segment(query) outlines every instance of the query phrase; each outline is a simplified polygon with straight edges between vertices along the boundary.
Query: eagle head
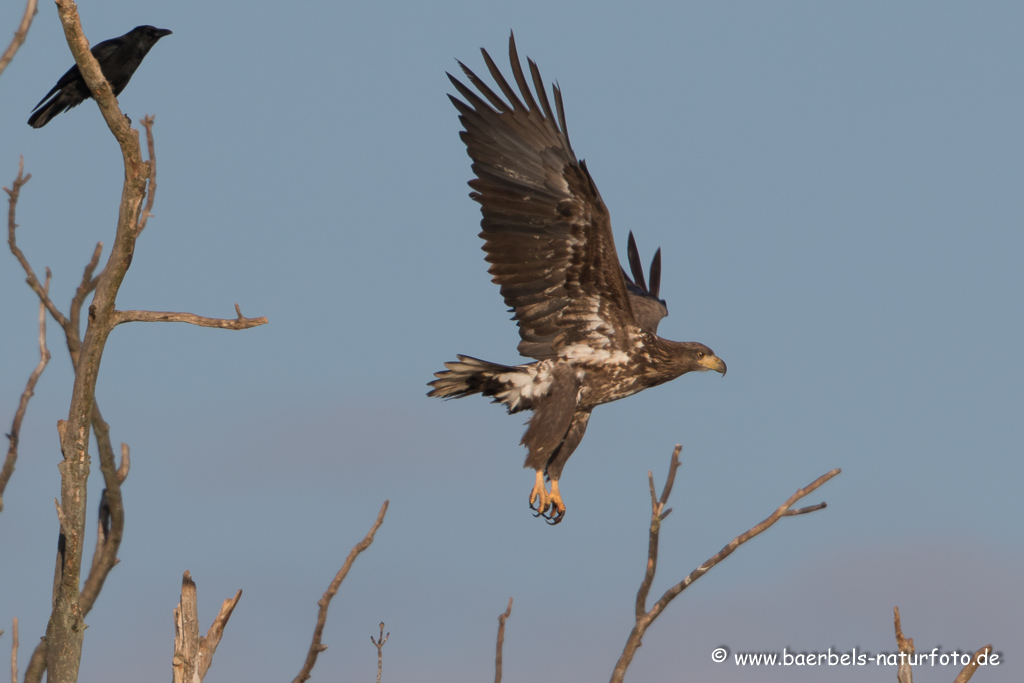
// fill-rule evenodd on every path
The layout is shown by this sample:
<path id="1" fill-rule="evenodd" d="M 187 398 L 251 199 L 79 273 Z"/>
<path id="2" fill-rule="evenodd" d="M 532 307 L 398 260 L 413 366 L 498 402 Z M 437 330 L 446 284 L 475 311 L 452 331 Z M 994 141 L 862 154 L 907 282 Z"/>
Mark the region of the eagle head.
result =
<path id="1" fill-rule="evenodd" d="M 727 369 L 726 363 L 720 358 L 706 345 L 696 342 L 683 342 L 680 346 L 677 356 L 678 360 L 682 362 L 685 368 L 683 372 L 713 370 L 725 376 Z"/>

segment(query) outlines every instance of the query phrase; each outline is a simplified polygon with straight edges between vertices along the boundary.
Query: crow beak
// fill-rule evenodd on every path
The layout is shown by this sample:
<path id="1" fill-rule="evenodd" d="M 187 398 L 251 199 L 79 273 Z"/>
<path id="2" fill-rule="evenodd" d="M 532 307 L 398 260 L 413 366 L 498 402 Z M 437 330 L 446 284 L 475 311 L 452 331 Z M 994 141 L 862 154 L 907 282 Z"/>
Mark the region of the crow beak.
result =
<path id="1" fill-rule="evenodd" d="M 717 356 L 712 355 L 708 356 L 705 356 L 697 362 L 706 369 L 713 370 L 720 373 L 725 376 L 727 369 L 725 362 Z"/>
<path id="2" fill-rule="evenodd" d="M 173 34 L 172 31 L 167 29 L 157 29 L 154 33 L 158 38 Z"/>

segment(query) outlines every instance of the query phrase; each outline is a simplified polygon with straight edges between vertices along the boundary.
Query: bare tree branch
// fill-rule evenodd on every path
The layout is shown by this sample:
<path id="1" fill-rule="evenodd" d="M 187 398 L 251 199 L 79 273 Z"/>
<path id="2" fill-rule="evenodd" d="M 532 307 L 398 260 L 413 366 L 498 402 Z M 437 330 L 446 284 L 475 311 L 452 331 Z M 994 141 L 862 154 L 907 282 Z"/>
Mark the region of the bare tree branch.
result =
<path id="1" fill-rule="evenodd" d="M 126 311 L 114 311 L 114 325 L 130 322 L 181 322 L 203 327 L 238 330 L 247 329 L 269 323 L 267 317 L 245 318 L 236 304 L 236 311 L 239 316 L 235 319 L 221 319 L 204 317 L 190 313 L 147 311 L 134 310 Z"/>
<path id="2" fill-rule="evenodd" d="M 233 598 L 224 600 L 217 616 L 214 620 L 206 635 L 200 639 L 198 673 L 200 682 L 204 679 L 207 672 L 212 664 L 212 660 L 223 634 L 225 628 L 242 594 L 242 590 L 238 589 Z"/>
<path id="3" fill-rule="evenodd" d="M 66 325 L 66 320 L 46 292 L 28 261 L 16 243 L 16 230 L 18 226 L 16 222 L 16 208 L 21 188 L 32 178 L 31 174 L 23 174 L 24 161 L 22 157 L 19 161 L 19 169 L 17 177 L 10 188 L 3 188 L 9 197 L 8 224 L 8 243 L 12 253 L 19 262 L 26 273 L 28 285 L 37 295 L 57 322 L 63 327 Z"/>
<path id="4" fill-rule="evenodd" d="M 29 286 L 40 293 L 41 307 L 49 307 L 51 315 L 63 329 L 73 367 L 77 365 L 81 344 L 79 328 L 80 311 L 85 299 L 95 288 L 97 279 L 92 276 L 102 252 L 102 243 L 98 244 L 84 272 L 82 281 L 71 304 L 71 314 L 67 318 L 56 308 L 48 294 L 51 273 L 48 268 L 46 282 L 41 287 L 34 273 L 16 243 L 14 230 L 16 226 L 12 210 L 9 217 L 9 242 L 12 251 L 27 272 Z M 120 504 L 120 494 L 118 485 L 115 504 L 111 507 L 107 500 L 107 490 L 101 503 L 101 534 L 97 540 L 97 551 L 93 558 L 93 567 L 83 589 L 82 618 L 89 612 L 101 587 L 107 572 L 117 562 L 116 553 L 119 546 L 123 529 L 123 509 Z M 101 465 L 113 460 L 109 444 L 109 431 L 95 403 L 93 427 L 96 431 L 101 455 Z M 44 637 L 35 649 L 26 672 L 26 681 L 30 683 L 41 679 L 46 652 L 46 641 Z M 116 470 L 118 484 L 125 480 L 129 461 L 127 444 L 122 444 L 122 463 Z M 15 182 L 11 200 L 12 204 L 16 204 L 20 189 L 31 176 L 24 176 L 19 168 L 19 177 Z M 41 332 L 45 323 L 41 321 Z M 96 421 L 103 425 L 97 427 Z"/>
<path id="5" fill-rule="evenodd" d="M 121 442 L 121 453 L 122 455 L 121 462 L 117 470 L 117 475 L 119 482 L 123 483 L 127 476 L 130 466 L 130 450 L 128 444 Z"/>
<path id="6" fill-rule="evenodd" d="M 196 585 L 190 576 L 190 572 L 186 570 L 183 575 L 181 593 L 179 604 L 173 611 L 175 627 L 174 652 L 172 660 L 172 683 L 192 683 L 197 676 L 197 660 L 199 652 L 199 635 Z"/>
<path id="7" fill-rule="evenodd" d="M 67 320 L 64 326 L 65 336 L 73 367 L 77 367 L 78 359 L 82 341 L 80 329 L 81 310 L 88 295 L 94 291 L 98 283 L 98 278 L 92 277 L 103 251 L 103 243 L 99 242 L 94 249 L 92 256 L 84 269 L 82 279 L 71 302 Z"/>
<path id="8" fill-rule="evenodd" d="M 122 113 L 110 85 L 103 74 L 98 62 L 91 53 L 88 40 L 84 36 L 75 0 L 56 0 L 59 17 L 70 49 L 82 75 L 108 126 L 121 147 L 125 157 L 126 170 L 142 163 L 138 140 L 138 132 L 131 128 L 130 120 Z"/>
<path id="9" fill-rule="evenodd" d="M 51 356 L 46 344 L 46 311 L 45 304 L 41 301 L 39 313 L 39 338 L 40 360 L 35 369 L 31 373 L 20 399 L 10 431 L 7 435 L 9 440 L 9 448 L 3 466 L 0 470 L 0 513 L 3 509 L 3 494 L 7 484 L 13 474 L 17 460 L 21 426 L 30 400 L 34 394 L 34 390 L 39 378 L 50 360 Z M 46 279 L 43 289 L 44 295 L 48 295 L 51 278 L 51 274 L 48 268 Z"/>
<path id="10" fill-rule="evenodd" d="M 129 460 L 123 456 L 129 451 L 127 445 L 122 443 L 122 461 L 120 465 L 116 463 L 109 433 L 109 425 L 103 420 L 98 404 L 94 402 L 94 411 L 92 425 L 99 451 L 101 472 L 106 486 L 101 495 L 97 542 L 90 571 L 81 592 L 80 602 L 83 618 L 88 614 L 95 602 L 111 569 L 119 562 L 117 555 L 123 536 L 125 518 L 121 486 L 127 476 Z"/>
<path id="11" fill-rule="evenodd" d="M 43 638 L 37 645 L 33 652 L 25 671 L 24 683 L 39 683 L 45 670 L 45 659 L 46 655 L 45 638 Z"/>
<path id="12" fill-rule="evenodd" d="M 37 11 L 37 0 L 28 0 L 26 4 L 26 8 L 19 26 L 11 42 L 8 47 L 0 58 L 0 73 L 1 75 L 27 38 L 27 34 Z"/>
<path id="13" fill-rule="evenodd" d="M 81 613 L 83 618 L 91 608 L 109 570 L 117 562 L 116 557 L 123 529 L 123 511 L 119 485 L 127 474 L 126 468 L 114 479 L 110 473 L 117 471 L 109 438 L 109 429 L 103 419 L 95 402 L 93 424 L 100 450 L 101 464 L 108 487 L 101 502 L 101 535 L 97 541 L 97 551 L 93 558 L 93 566 L 82 593 Z M 82 281 L 71 304 L 71 316 L 64 317 L 49 298 L 50 272 L 48 268 L 46 284 L 41 286 L 22 252 L 17 246 L 15 238 L 16 221 L 14 211 L 21 187 L 32 177 L 23 175 L 23 169 L 19 166 L 19 175 L 10 191 L 5 188 L 10 196 L 9 225 L 9 246 L 28 276 L 28 284 L 40 295 L 41 307 L 47 307 L 64 332 L 73 366 L 77 366 L 81 343 L 79 328 L 80 312 L 85 299 L 96 287 L 97 279 L 92 277 L 102 252 L 102 243 L 98 244 L 84 272 Z M 4 471 L 0 473 L 0 496 L 6 482 L 7 462 L 14 464 L 9 452 Z M 12 450 L 16 448 L 17 429 L 13 429 Z M 104 530 L 102 518 L 111 519 L 111 525 Z M 41 335 L 45 333 L 45 322 L 41 322 Z M 45 337 L 41 336 L 41 348 L 45 348 Z M 41 362 L 36 371 L 40 373 L 45 364 Z M 19 408 L 18 424 L 24 410 Z M 121 467 L 125 468 L 128 461 L 123 459 Z M 0 510 L 2 510 L 2 497 L 0 497 Z M 28 402 L 23 394 L 23 404 Z M 30 378 L 31 387 L 36 383 Z M 28 398 L 32 394 L 27 387 Z M 48 349 L 45 360 L 49 360 Z"/>
<path id="14" fill-rule="evenodd" d="M 12 640 L 10 647 L 10 683 L 17 683 L 17 617 L 15 616 L 10 622 L 10 633 Z"/>
<path id="15" fill-rule="evenodd" d="M 224 600 L 220 609 L 205 637 L 199 637 L 197 597 L 197 588 L 188 570 L 183 573 L 181 596 L 179 604 L 173 611 L 175 626 L 175 646 L 172 661 L 172 683 L 201 683 L 212 664 L 212 660 L 232 613 L 241 597 L 242 591 L 238 590 L 233 598 Z"/>
<path id="16" fill-rule="evenodd" d="M 970 680 L 980 664 L 981 658 L 987 658 L 991 653 L 993 645 L 989 644 L 981 648 L 975 652 L 970 663 L 963 668 L 954 681 L 954 683 L 966 683 Z"/>
<path id="17" fill-rule="evenodd" d="M 841 470 L 835 469 L 823 475 L 807 486 L 798 490 L 766 519 L 737 537 L 675 585 L 668 589 L 648 611 L 645 604 L 657 569 L 658 541 L 661 523 L 672 510 L 665 509 L 679 464 L 681 446 L 677 445 L 673 452 L 666 484 L 659 499 L 656 497 L 652 476 L 649 472 L 649 483 L 651 491 L 652 510 L 649 534 L 649 549 L 647 565 L 637 598 L 635 624 L 629 636 L 611 677 L 612 683 L 620 683 L 624 678 L 626 671 L 642 641 L 645 632 L 664 610 L 671 601 L 690 585 L 735 551 L 739 546 L 768 529 L 783 517 L 810 512 L 823 508 L 823 504 L 792 510 L 793 504 L 810 494 L 832 478 L 839 474 Z"/>
<path id="18" fill-rule="evenodd" d="M 103 243 L 98 243 L 89 262 L 84 271 L 82 280 L 71 303 L 69 316 L 65 317 L 49 296 L 16 241 L 16 206 L 20 196 L 20 190 L 31 178 L 31 174 L 25 175 L 23 171 L 23 158 L 19 162 L 19 171 L 11 189 L 3 188 L 9 196 L 8 229 L 8 243 L 11 251 L 25 272 L 27 283 L 50 313 L 52 318 L 59 324 L 64 332 L 73 367 L 77 366 L 81 346 L 80 321 L 81 309 L 87 296 L 95 290 L 99 279 L 92 277 L 102 253 Z"/>
<path id="19" fill-rule="evenodd" d="M 390 634 L 385 635 L 384 632 L 385 623 L 380 621 L 380 633 L 377 639 L 374 639 L 371 635 L 371 643 L 375 645 L 378 655 L 377 683 L 381 683 L 382 667 L 382 648 L 389 638 Z"/>
<path id="20" fill-rule="evenodd" d="M 909 660 L 915 654 L 915 646 L 912 638 L 905 638 L 902 631 L 900 613 L 897 605 L 894 609 L 894 623 L 895 635 L 900 655 L 897 676 L 898 683 L 913 683 L 913 678 L 912 671 Z"/>
<path id="21" fill-rule="evenodd" d="M 801 515 L 823 509 L 827 507 L 827 503 L 823 502 L 820 503 L 800 508 L 787 510 L 782 516 L 794 516 Z"/>
<path id="22" fill-rule="evenodd" d="M 901 617 L 899 608 L 897 605 L 894 609 L 894 630 L 900 656 L 897 674 L 898 683 L 913 683 L 913 677 L 911 665 L 911 661 L 917 663 L 915 657 L 915 647 L 913 639 L 905 637 L 901 625 Z M 967 683 L 972 677 L 983 659 L 987 659 L 993 649 L 990 643 L 976 651 L 969 662 L 959 673 L 953 683 Z"/>
<path id="23" fill-rule="evenodd" d="M 117 230 L 108 261 L 97 281 L 90 311 L 90 318 L 75 367 L 75 378 L 68 418 L 60 431 L 63 460 L 58 467 L 61 473 L 61 507 L 63 518 L 58 545 L 58 567 L 55 573 L 53 607 L 47 629 L 45 652 L 48 683 L 73 683 L 77 681 L 85 628 L 80 588 L 90 461 L 88 449 L 94 412 L 95 391 L 100 362 L 110 332 L 117 293 L 133 257 L 139 214 L 151 167 L 142 159 L 138 136 L 119 110 L 111 89 L 89 49 L 74 0 L 57 0 L 58 12 L 70 49 L 83 76 L 121 148 L 125 169 L 125 177 L 119 211 Z"/>
<path id="24" fill-rule="evenodd" d="M 327 649 L 321 642 L 322 633 L 325 626 L 329 604 L 338 591 L 342 582 L 349 571 L 356 558 L 372 544 L 376 532 L 382 524 L 390 501 L 385 500 L 372 527 L 363 540 L 354 546 L 347 557 L 343 565 L 334 578 L 318 603 L 319 609 L 318 616 L 311 644 L 304 663 L 298 675 L 293 679 L 293 683 L 302 683 L 310 678 L 312 670 L 315 665 L 319 653 Z"/>
<path id="25" fill-rule="evenodd" d="M 155 146 L 153 133 L 152 129 L 156 118 L 152 115 L 146 115 L 141 122 L 146 131 L 148 156 L 150 167 L 150 173 L 146 204 L 139 218 L 138 227 L 138 233 L 141 233 L 145 228 L 149 218 L 152 214 L 152 210 L 155 200 L 155 196 L 157 185 L 156 167 Z"/>
<path id="26" fill-rule="evenodd" d="M 497 638 L 495 664 L 495 683 L 501 683 L 503 671 L 503 651 L 504 635 L 506 620 L 511 614 L 513 602 L 513 598 L 510 597 L 506 611 L 498 617 L 499 625 Z"/>
<path id="27" fill-rule="evenodd" d="M 650 588 L 653 582 L 657 564 L 658 550 L 658 534 L 661 522 L 668 513 L 663 509 L 673 488 L 676 473 L 680 464 L 679 458 L 682 448 L 681 444 L 676 444 L 670 462 L 669 470 L 660 500 L 657 496 L 652 472 L 648 471 L 649 490 L 651 495 L 652 511 L 651 530 L 649 536 L 649 548 L 648 559 L 643 580 L 637 594 L 635 609 L 635 619 L 641 619 L 647 610 L 646 606 Z"/>
<path id="28" fill-rule="evenodd" d="M 41 303 L 64 331 L 73 366 L 77 367 L 82 343 L 79 330 L 80 311 L 85 299 L 95 288 L 98 280 L 92 277 L 102 251 L 102 244 L 97 245 L 72 303 L 70 317 L 65 317 L 56 307 L 49 295 L 50 272 L 48 268 L 46 283 L 41 285 L 23 253 L 17 245 L 15 211 L 21 188 L 32 176 L 23 174 L 23 162 L 19 166 L 19 173 L 11 189 L 4 188 L 10 197 L 8 224 L 8 241 L 12 252 L 26 272 L 28 285 L 39 295 Z M 112 523 L 98 540 L 92 570 L 86 582 L 78 609 L 82 620 L 90 610 L 109 570 L 117 562 L 116 557 L 123 529 L 123 508 L 121 504 L 119 484 L 127 470 L 119 474 L 118 484 L 111 486 L 107 464 L 113 462 L 107 428 L 94 401 L 94 417 L 103 427 L 95 426 L 101 457 L 101 466 L 105 471 L 108 487 L 100 506 Z M 44 638 L 34 651 L 26 673 L 26 681 L 40 680 L 47 650 Z M 13 472 L 14 461 L 9 454 L 0 481 L 5 484 L 10 475 L 7 464 Z M 16 427 L 12 432 L 11 447 L 16 447 L 17 431 Z M 61 584 L 55 578 L 55 590 L 59 590 Z M 45 364 L 41 363 L 37 369 L 39 373 Z M 122 459 L 122 467 L 126 467 L 127 460 Z M 62 541 L 59 545 L 66 550 L 66 544 Z M 41 335 L 45 324 L 41 322 Z M 32 395 L 27 386 L 28 397 Z M 45 336 L 40 339 L 45 345 Z M 0 485 L 0 495 L 4 489 Z M 35 383 L 30 379 L 33 389 Z"/>

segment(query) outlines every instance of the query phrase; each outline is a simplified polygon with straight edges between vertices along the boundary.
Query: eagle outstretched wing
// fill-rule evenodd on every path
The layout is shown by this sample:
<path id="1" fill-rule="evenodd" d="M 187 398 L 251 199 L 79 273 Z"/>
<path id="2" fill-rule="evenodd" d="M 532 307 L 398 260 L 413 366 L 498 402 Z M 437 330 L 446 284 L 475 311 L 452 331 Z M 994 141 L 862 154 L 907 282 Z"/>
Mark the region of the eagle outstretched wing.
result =
<path id="1" fill-rule="evenodd" d="M 481 205 L 483 246 L 491 275 L 518 324 L 521 341 L 517 349 L 523 355 L 540 360 L 554 356 L 564 347 L 582 343 L 596 348 L 625 349 L 631 335 L 639 331 L 614 245 L 608 211 L 583 161 L 578 161 L 568 139 L 560 89 L 553 86 L 555 110 L 551 106 L 536 63 L 528 61 L 534 91 L 523 73 L 513 34 L 508 42 L 512 73 L 522 99 L 506 80 L 486 50 L 481 50 L 488 69 L 505 99 L 489 88 L 471 69 L 458 62 L 475 91 L 449 74 L 451 82 L 465 101 L 449 96 L 458 110 L 464 130 L 460 135 L 466 146 L 476 178 L 470 181 L 471 197 Z"/>

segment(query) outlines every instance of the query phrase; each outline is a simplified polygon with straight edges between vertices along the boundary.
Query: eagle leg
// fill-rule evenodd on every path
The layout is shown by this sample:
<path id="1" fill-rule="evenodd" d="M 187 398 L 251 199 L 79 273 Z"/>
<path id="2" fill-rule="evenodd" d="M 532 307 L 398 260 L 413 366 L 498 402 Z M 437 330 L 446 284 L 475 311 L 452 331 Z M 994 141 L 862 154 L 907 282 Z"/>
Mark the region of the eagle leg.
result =
<path id="1" fill-rule="evenodd" d="M 551 491 L 549 495 L 549 502 L 551 506 L 550 515 L 545 515 L 545 520 L 551 525 L 555 525 L 561 522 L 565 515 L 566 507 L 560 495 L 558 480 L 551 480 Z"/>
<path id="2" fill-rule="evenodd" d="M 543 470 L 537 470 L 535 483 L 530 495 L 529 502 L 530 507 L 534 512 L 536 517 L 542 517 L 549 525 L 556 525 L 564 519 L 566 508 L 560 494 L 557 480 L 552 480 L 550 493 L 545 487 Z"/>
<path id="3" fill-rule="evenodd" d="M 529 497 L 529 506 L 538 516 L 547 510 L 550 505 L 543 477 L 543 470 L 537 470 L 535 483 Z M 536 500 L 536 507 L 534 504 Z"/>

